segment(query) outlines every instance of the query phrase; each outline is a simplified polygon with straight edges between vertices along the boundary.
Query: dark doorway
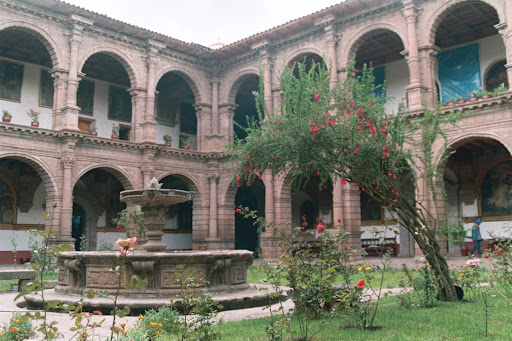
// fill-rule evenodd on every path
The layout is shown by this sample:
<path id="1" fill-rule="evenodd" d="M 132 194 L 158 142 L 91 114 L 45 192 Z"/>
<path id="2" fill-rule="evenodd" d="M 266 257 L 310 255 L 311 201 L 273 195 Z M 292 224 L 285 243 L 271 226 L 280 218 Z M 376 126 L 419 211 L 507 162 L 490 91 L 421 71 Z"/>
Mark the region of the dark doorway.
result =
<path id="1" fill-rule="evenodd" d="M 75 251 L 81 251 L 81 236 L 85 234 L 85 212 L 83 208 L 79 205 L 74 203 L 73 205 L 72 222 L 72 236 L 75 240 Z"/>
<path id="2" fill-rule="evenodd" d="M 249 250 L 254 252 L 254 257 L 258 257 L 259 241 L 258 224 L 254 225 L 255 219 L 253 218 L 245 218 L 240 214 L 235 214 L 235 249 Z M 263 182 L 259 181 L 250 186 L 242 186 L 238 188 L 235 198 L 235 206 L 247 207 L 251 210 L 257 211 L 259 216 L 264 215 L 264 187 Z"/>

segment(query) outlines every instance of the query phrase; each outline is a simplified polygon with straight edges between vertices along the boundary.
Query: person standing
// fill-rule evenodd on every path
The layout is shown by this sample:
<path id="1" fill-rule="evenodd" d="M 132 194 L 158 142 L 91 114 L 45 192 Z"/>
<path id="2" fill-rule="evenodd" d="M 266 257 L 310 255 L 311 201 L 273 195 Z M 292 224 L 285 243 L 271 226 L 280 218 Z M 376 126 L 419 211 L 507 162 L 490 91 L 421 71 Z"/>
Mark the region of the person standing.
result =
<path id="1" fill-rule="evenodd" d="M 471 232 L 471 239 L 473 240 L 474 244 L 473 249 L 472 247 L 469 251 L 469 255 L 472 255 L 476 250 L 479 258 L 482 256 L 482 246 L 481 244 L 482 238 L 480 230 L 481 219 L 476 219 Z"/>

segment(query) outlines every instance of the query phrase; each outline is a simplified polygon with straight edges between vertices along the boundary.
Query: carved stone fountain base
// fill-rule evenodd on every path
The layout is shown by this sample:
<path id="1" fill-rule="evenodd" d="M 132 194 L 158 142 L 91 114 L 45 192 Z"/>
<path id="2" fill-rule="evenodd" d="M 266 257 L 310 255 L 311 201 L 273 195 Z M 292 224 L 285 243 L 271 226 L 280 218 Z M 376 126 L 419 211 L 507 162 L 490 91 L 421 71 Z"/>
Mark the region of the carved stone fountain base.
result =
<path id="1" fill-rule="evenodd" d="M 129 306 L 134 314 L 142 313 L 146 310 L 169 305 L 171 299 L 181 291 L 180 287 L 172 282 L 173 273 L 190 268 L 197 270 L 209 284 L 206 288 L 217 302 L 223 305 L 225 309 L 237 309 L 265 305 L 269 302 L 268 293 L 260 291 L 247 283 L 247 269 L 253 262 L 252 252 L 241 250 L 227 250 L 225 251 L 200 251 L 156 252 L 136 251 L 125 257 L 126 271 L 121 281 L 121 288 L 118 298 L 118 307 Z M 84 299 L 85 310 L 100 310 L 108 314 L 113 307 L 113 297 L 118 285 L 118 278 L 115 272 L 110 271 L 113 264 L 119 265 L 122 259 L 119 252 L 112 251 L 106 252 L 90 251 L 92 252 L 63 252 L 58 257 L 59 273 L 58 283 L 54 290 L 45 290 L 45 300 L 55 300 L 65 303 L 77 304 L 80 299 Z M 126 284 L 135 276 L 146 279 L 148 283 L 144 289 L 125 289 Z M 40 308 L 42 304 L 40 296 L 26 295 L 25 299 L 30 309 Z M 96 297 L 90 300 L 85 298 L 89 290 L 108 290 L 110 298 Z M 177 267 L 184 264 L 184 268 Z"/>

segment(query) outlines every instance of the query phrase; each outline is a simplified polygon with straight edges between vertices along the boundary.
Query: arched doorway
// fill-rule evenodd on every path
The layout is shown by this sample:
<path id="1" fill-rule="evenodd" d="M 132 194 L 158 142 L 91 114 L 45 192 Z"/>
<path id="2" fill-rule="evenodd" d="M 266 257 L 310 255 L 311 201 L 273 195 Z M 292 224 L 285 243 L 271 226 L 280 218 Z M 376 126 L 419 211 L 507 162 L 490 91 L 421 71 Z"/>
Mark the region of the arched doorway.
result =
<path id="1" fill-rule="evenodd" d="M 85 236 L 85 227 L 86 215 L 85 211 L 82 206 L 81 206 L 73 202 L 72 223 L 72 236 L 75 240 L 75 251 L 82 251 L 82 241 Z"/>
<path id="2" fill-rule="evenodd" d="M 245 139 L 247 134 L 244 128 L 248 127 L 250 121 L 259 121 L 256 99 L 254 95 L 254 92 L 259 90 L 259 76 L 252 74 L 244 77 L 242 82 L 236 95 L 235 103 L 239 106 L 235 109 L 233 127 L 234 135 L 238 139 Z"/>
<path id="3" fill-rule="evenodd" d="M 239 249 L 253 251 L 255 257 L 259 257 L 259 250 L 260 246 L 258 228 L 258 224 L 254 225 L 255 219 L 250 218 L 246 219 L 240 214 L 235 214 L 235 249 Z M 239 187 L 235 196 L 235 206 L 247 207 L 251 210 L 257 211 L 260 216 L 264 216 L 265 208 L 264 206 L 265 190 L 262 180 L 258 180 L 250 186 L 243 186 Z"/>

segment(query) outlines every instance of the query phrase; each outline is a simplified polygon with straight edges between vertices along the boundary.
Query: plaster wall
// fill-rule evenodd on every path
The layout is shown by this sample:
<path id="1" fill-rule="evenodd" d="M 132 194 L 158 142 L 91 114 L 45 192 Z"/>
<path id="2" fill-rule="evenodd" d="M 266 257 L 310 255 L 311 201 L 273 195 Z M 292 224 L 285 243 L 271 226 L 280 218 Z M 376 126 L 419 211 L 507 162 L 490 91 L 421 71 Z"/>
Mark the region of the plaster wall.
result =
<path id="1" fill-rule="evenodd" d="M 40 90 L 41 70 L 48 70 L 41 66 L 12 60 L 5 58 L 0 59 L 24 65 L 22 86 L 21 93 L 21 98 L 20 102 L 16 102 L 4 100 L 0 100 L 0 110 L 8 110 L 12 115 L 11 123 L 30 126 L 31 120 L 26 113 L 31 107 L 41 112 L 40 113 L 38 121 L 40 122 L 39 127 L 48 129 L 52 129 L 52 109 L 39 106 Z"/>
<path id="2" fill-rule="evenodd" d="M 41 183 L 37 188 L 34 194 L 33 200 L 33 204 L 29 212 L 23 213 L 25 212 L 20 212 L 19 207 L 17 210 L 17 224 L 44 224 L 45 222 L 43 215 L 44 211 L 43 206 L 46 202 L 46 192 L 43 184 Z"/>

